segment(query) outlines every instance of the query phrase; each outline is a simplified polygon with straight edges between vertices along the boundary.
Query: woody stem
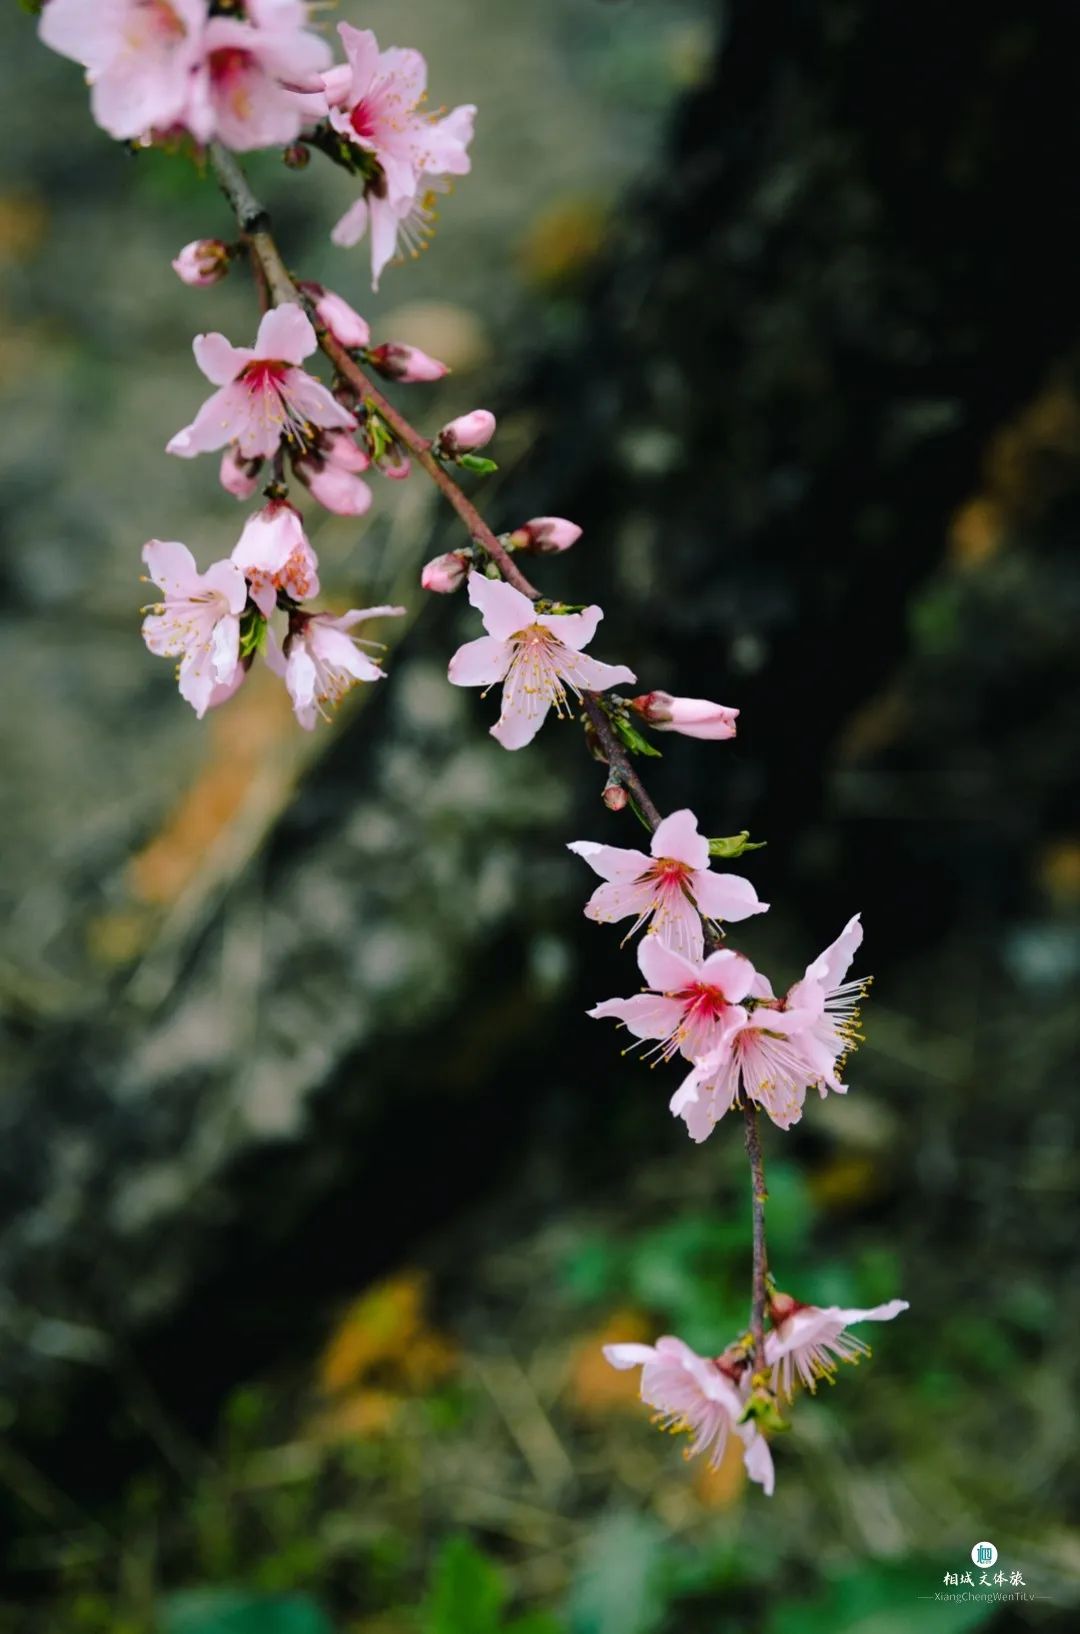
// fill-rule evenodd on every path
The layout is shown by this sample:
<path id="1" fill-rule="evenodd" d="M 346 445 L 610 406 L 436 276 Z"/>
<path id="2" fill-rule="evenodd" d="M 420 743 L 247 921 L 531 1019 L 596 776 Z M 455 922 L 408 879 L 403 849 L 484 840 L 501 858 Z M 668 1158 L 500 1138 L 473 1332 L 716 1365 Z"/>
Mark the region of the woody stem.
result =
<path id="1" fill-rule="evenodd" d="M 460 518 L 473 542 L 483 550 L 505 581 L 536 602 L 542 593 L 531 583 L 465 493 L 433 453 L 431 441 L 423 437 L 377 387 L 353 357 L 327 330 L 287 269 L 272 232 L 269 213 L 255 195 L 232 154 L 217 142 L 209 144 L 209 158 L 216 178 L 245 237 L 254 268 L 274 304 L 297 303 L 305 309 L 314 324 L 321 349 L 368 410 L 375 412 L 416 460 Z M 663 819 L 615 732 L 602 695 L 585 692 L 581 703 L 609 766 L 618 777 L 647 827 L 653 832 Z M 754 1214 L 754 1261 L 751 1329 L 755 1346 L 755 1371 L 762 1365 L 766 1267 L 764 1210 L 765 1186 L 755 1107 L 746 1107 L 746 1142 L 753 1178 Z"/>

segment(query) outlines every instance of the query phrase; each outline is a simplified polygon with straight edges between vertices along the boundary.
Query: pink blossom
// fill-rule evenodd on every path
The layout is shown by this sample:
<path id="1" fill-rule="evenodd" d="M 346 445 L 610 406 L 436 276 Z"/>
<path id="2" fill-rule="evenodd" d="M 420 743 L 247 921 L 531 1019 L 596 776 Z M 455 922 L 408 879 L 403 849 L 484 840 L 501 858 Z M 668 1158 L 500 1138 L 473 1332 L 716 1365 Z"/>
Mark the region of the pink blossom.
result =
<path id="1" fill-rule="evenodd" d="M 858 1362 L 861 1356 L 870 1355 L 870 1347 L 861 1339 L 844 1331 L 854 1322 L 891 1320 L 910 1307 L 906 1300 L 895 1299 L 868 1309 L 820 1308 L 803 1304 L 786 1295 L 778 1295 L 773 1298 L 771 1313 L 774 1326 L 765 1341 L 765 1362 L 772 1367 L 772 1389 L 792 1400 L 796 1376 L 813 1393 L 820 1378 L 832 1381 L 837 1371 L 837 1362 Z"/>
<path id="2" fill-rule="evenodd" d="M 389 342 L 374 348 L 370 354 L 370 360 L 379 372 L 388 378 L 406 383 L 435 382 L 450 373 L 447 366 L 418 348 L 401 343 Z"/>
<path id="3" fill-rule="evenodd" d="M 823 1098 L 829 1089 L 844 1094 L 847 1088 L 838 1078 L 847 1057 L 862 1039 L 859 1032 L 860 1002 L 869 990 L 870 978 L 844 980 L 855 953 L 861 945 L 863 934 L 860 915 L 855 915 L 834 942 L 806 968 L 803 978 L 790 989 L 782 1003 L 785 1008 L 810 1011 L 815 1018 L 808 1030 L 807 1044 L 819 1068 L 817 1086 Z"/>
<path id="4" fill-rule="evenodd" d="M 810 1032 L 815 1013 L 760 1006 L 745 1010 L 734 1026 L 728 1028 L 717 1047 L 697 1063 L 670 1101 L 670 1111 L 684 1120 L 693 1141 L 702 1143 L 729 1109 L 748 1101 L 760 1106 L 777 1126 L 786 1129 L 800 1119 L 807 1088 L 817 1081 L 820 1069 L 811 1046 Z"/>
<path id="5" fill-rule="evenodd" d="M 370 619 L 404 615 L 403 607 L 380 606 L 359 610 L 355 609 L 338 618 L 327 613 L 293 614 L 282 652 L 271 639 L 266 648 L 267 665 L 284 678 L 299 722 L 307 731 L 314 728 L 317 718 L 329 719 L 325 705 L 336 706 L 354 685 L 383 678 L 384 672 L 358 645 L 372 645 L 349 633 L 355 625 Z"/>
<path id="6" fill-rule="evenodd" d="M 247 0 L 247 20 L 221 15 L 211 17 L 204 30 L 199 66 L 191 84 L 183 122 L 200 143 L 216 138 L 232 149 L 246 151 L 295 141 L 307 121 L 308 110 L 299 92 L 319 90 L 321 72 L 329 66 L 332 56 L 329 44 L 307 29 L 307 7 L 298 0 Z"/>
<path id="7" fill-rule="evenodd" d="M 321 434 L 306 453 L 293 459 L 293 469 L 319 503 L 334 515 L 361 516 L 370 508 L 372 497 L 371 490 L 358 474 L 369 468 L 370 458 L 346 432 L 333 431 Z"/>
<path id="8" fill-rule="evenodd" d="M 747 1018 L 741 1002 L 750 992 L 756 974 L 749 960 L 733 950 L 724 949 L 711 953 L 702 962 L 686 958 L 666 945 L 659 935 L 644 936 L 638 948 L 638 962 L 648 990 L 628 998 L 605 1000 L 587 1013 L 594 1018 L 613 1018 L 623 1023 L 636 1038 L 660 1041 L 652 1053 L 665 1061 L 680 1053 L 689 1061 L 701 1060 L 722 1044 L 728 1032 Z"/>
<path id="9" fill-rule="evenodd" d="M 708 1453 L 710 1468 L 719 1468 L 732 1429 L 742 1442 L 744 1463 L 750 1479 L 761 1485 L 767 1496 L 774 1490 L 774 1468 L 768 1443 L 753 1421 L 741 1423 L 747 1397 L 715 1360 L 700 1356 L 677 1337 L 660 1337 L 655 1346 L 633 1343 L 604 1345 L 604 1356 L 615 1367 L 622 1370 L 641 1365 L 641 1399 L 655 1410 L 660 1427 L 673 1433 L 686 1433 L 693 1437 L 686 1456 Z"/>
<path id="10" fill-rule="evenodd" d="M 239 455 L 246 459 L 271 457 L 283 439 L 304 448 L 314 437 L 314 428 L 355 428 L 356 420 L 319 381 L 298 366 L 318 348 L 313 326 L 297 304 L 290 303 L 269 310 L 261 320 L 254 348 L 235 347 L 219 332 L 197 336 L 194 343 L 195 358 L 204 375 L 219 389 L 203 404 L 194 421 L 171 438 L 166 451 L 187 458 L 236 442 Z"/>
<path id="11" fill-rule="evenodd" d="M 530 520 L 514 531 L 511 537 L 514 544 L 520 549 L 532 551 L 539 554 L 551 554 L 560 553 L 573 546 L 581 536 L 582 528 L 567 519 L 556 517 L 541 517 Z"/>
<path id="12" fill-rule="evenodd" d="M 469 569 L 469 557 L 463 552 L 449 552 L 434 558 L 425 565 L 421 574 L 421 587 L 430 592 L 441 594 L 451 593 L 459 589 L 464 582 Z"/>
<path id="13" fill-rule="evenodd" d="M 347 350 L 355 350 L 367 347 L 370 340 L 370 329 L 366 320 L 341 296 L 319 284 L 305 281 L 300 286 L 305 293 L 311 296 L 317 316 L 335 341 Z"/>
<path id="14" fill-rule="evenodd" d="M 296 601 L 304 601 L 318 594 L 319 586 L 317 558 L 306 536 L 299 513 L 287 501 L 273 500 L 249 518 L 231 557 L 247 579 L 251 598 L 264 617 L 269 617 L 277 605 L 277 595 L 280 590 Z"/>
<path id="15" fill-rule="evenodd" d="M 207 0 L 48 0 L 39 22 L 39 36 L 47 46 L 85 66 L 91 89 L 91 108 L 95 122 L 118 140 L 141 139 L 156 129 L 165 129 L 185 121 L 193 74 L 200 60 L 207 19 Z"/>
<path id="16" fill-rule="evenodd" d="M 468 577 L 469 600 L 481 613 L 487 635 L 462 646 L 450 661 L 449 679 L 453 685 L 487 687 L 502 681 L 502 709 L 491 734 L 507 749 L 521 748 L 533 740 L 553 704 L 558 716 L 568 715 L 567 690 L 580 699 L 583 691 L 598 691 L 635 678 L 624 666 L 611 666 L 583 654 L 582 649 L 592 640 L 603 614 L 597 605 L 573 614 L 538 614 L 529 598 L 504 582 L 490 580 L 474 570 Z"/>
<path id="17" fill-rule="evenodd" d="M 696 816 L 685 808 L 665 818 L 652 836 L 649 856 L 637 850 L 617 848 L 588 842 L 572 842 L 569 848 L 584 859 L 607 883 L 595 890 L 584 910 L 587 917 L 601 923 L 613 923 L 629 917 L 634 918 L 628 937 L 651 921 L 651 928 L 668 945 L 692 961 L 701 961 L 704 949 L 702 917 L 710 921 L 738 921 L 767 910 L 768 904 L 760 902 L 751 883 L 738 875 L 711 872 L 708 840 L 699 833 Z"/>
<path id="18" fill-rule="evenodd" d="M 441 118 L 421 111 L 426 94 L 426 64 L 419 52 L 394 48 L 381 52 L 374 34 L 342 22 L 337 26 L 348 61 L 323 76 L 331 125 L 360 152 L 359 168 L 364 180 L 364 192 L 331 233 L 335 243 L 348 246 L 359 242 L 370 225 L 373 286 L 396 251 L 399 235 L 414 243 L 428 234 L 433 213 L 429 195 L 442 189 L 445 176 L 465 174 L 471 166 L 467 153 L 476 108 L 464 104 Z"/>
<path id="19" fill-rule="evenodd" d="M 496 429 L 496 417 L 487 410 L 478 409 L 452 420 L 439 431 L 434 441 L 434 452 L 438 455 L 455 456 L 480 449 L 490 441 Z"/>
<path id="20" fill-rule="evenodd" d="M 264 461 L 260 458 L 248 460 L 241 457 L 235 445 L 230 445 L 223 454 L 219 474 L 219 480 L 223 488 L 237 499 L 245 500 L 251 497 L 257 489 Z"/>
<path id="21" fill-rule="evenodd" d="M 240 616 L 247 602 L 247 589 L 242 571 L 232 561 L 219 561 L 200 575 L 191 552 L 179 542 L 150 540 L 141 553 L 152 580 L 164 593 L 164 601 L 149 610 L 141 629 L 148 649 L 156 655 L 181 658 L 178 675 L 180 693 L 201 718 L 212 704 L 222 700 L 214 694 L 221 686 L 236 690 L 239 659 Z"/>
<path id="22" fill-rule="evenodd" d="M 677 697 L 662 691 L 654 691 L 631 700 L 630 704 L 655 730 L 676 732 L 689 737 L 708 740 L 724 740 L 734 738 L 739 710 L 720 705 L 707 700 Z"/>
<path id="23" fill-rule="evenodd" d="M 225 242 L 215 238 L 206 238 L 188 243 L 171 263 L 181 281 L 192 287 L 205 287 L 219 282 L 228 272 L 231 252 Z"/>

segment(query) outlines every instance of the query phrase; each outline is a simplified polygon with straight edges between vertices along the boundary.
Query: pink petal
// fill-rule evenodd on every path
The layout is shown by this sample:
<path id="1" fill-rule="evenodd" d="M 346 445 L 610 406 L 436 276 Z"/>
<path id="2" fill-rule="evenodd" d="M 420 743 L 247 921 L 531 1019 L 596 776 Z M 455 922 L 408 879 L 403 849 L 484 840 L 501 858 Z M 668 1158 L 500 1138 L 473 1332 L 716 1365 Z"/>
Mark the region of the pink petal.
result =
<path id="1" fill-rule="evenodd" d="M 650 1362 L 656 1358 L 653 1347 L 637 1343 L 624 1342 L 602 1346 L 603 1354 L 610 1364 L 620 1370 L 624 1370 Z"/>
<path id="2" fill-rule="evenodd" d="M 636 919 L 649 913 L 654 903 L 655 895 L 652 881 L 634 882 L 613 881 L 602 885 L 595 890 L 586 905 L 584 911 L 587 918 L 598 923 L 614 923 L 629 917 Z"/>
<path id="3" fill-rule="evenodd" d="M 293 411 L 301 418 L 323 428 L 354 429 L 357 423 L 351 412 L 344 407 L 322 383 L 303 370 L 290 368 L 282 387 L 282 391 Z"/>
<path id="4" fill-rule="evenodd" d="M 452 684 L 459 686 L 485 686 L 503 681 L 512 657 L 512 649 L 509 643 L 500 641 L 490 636 L 484 636 L 463 645 L 452 657 L 448 671 L 448 678 Z"/>
<path id="5" fill-rule="evenodd" d="M 675 951 L 696 962 L 701 960 L 704 949 L 704 937 L 701 918 L 696 908 L 677 883 L 665 887 L 660 891 L 652 923 L 654 932 Z"/>
<path id="6" fill-rule="evenodd" d="M 317 349 L 317 339 L 313 326 L 297 303 L 285 303 L 266 312 L 260 322 L 254 353 L 260 359 L 281 361 L 298 366 Z"/>
<path id="7" fill-rule="evenodd" d="M 618 848 L 585 841 L 568 843 L 568 849 L 584 859 L 602 879 L 610 880 L 638 880 L 652 868 L 652 858 L 639 851 L 627 848 Z"/>
<path id="8" fill-rule="evenodd" d="M 604 615 L 600 606 L 586 607 L 581 613 L 559 615 L 553 614 L 534 616 L 535 622 L 551 630 L 565 645 L 578 652 L 591 642 Z"/>
<path id="9" fill-rule="evenodd" d="M 678 992 L 699 980 L 713 980 L 704 973 L 708 966 L 700 967 L 671 948 L 658 935 L 646 935 L 638 947 L 638 965 L 649 987 L 660 992 Z"/>
<path id="10" fill-rule="evenodd" d="M 805 978 L 818 982 L 827 992 L 839 986 L 843 982 L 855 953 L 863 941 L 863 931 L 860 914 L 856 914 L 846 925 L 838 938 L 824 950 L 812 964 L 806 968 Z"/>
<path id="11" fill-rule="evenodd" d="M 694 870 L 703 870 L 709 867 L 708 840 L 699 833 L 697 819 L 691 811 L 684 808 L 673 813 L 660 823 L 653 835 L 650 848 L 653 858 L 670 858 L 684 863 Z"/>
<path id="12" fill-rule="evenodd" d="M 637 676 L 625 666 L 607 664 L 588 655 L 574 652 L 572 658 L 560 663 L 560 673 L 567 679 L 572 681 L 580 690 L 598 692 L 619 684 L 634 684 Z"/>
<path id="13" fill-rule="evenodd" d="M 369 213 L 366 198 L 360 197 L 339 220 L 331 232 L 331 240 L 340 247 L 351 247 L 360 241 L 367 229 Z"/>
<path id="14" fill-rule="evenodd" d="M 752 964 L 746 957 L 731 949 L 723 949 L 708 955 L 701 969 L 700 980 L 719 989 L 729 1004 L 739 1004 L 751 991 L 756 973 Z"/>
<path id="15" fill-rule="evenodd" d="M 242 612 L 247 600 L 247 590 L 244 573 L 232 560 L 222 560 L 211 565 L 203 577 L 204 588 L 223 596 L 231 614 L 238 615 Z"/>
<path id="16" fill-rule="evenodd" d="M 485 630 L 492 637 L 503 642 L 537 621 L 532 601 L 521 592 L 500 580 L 492 580 L 475 571 L 468 574 L 468 600 L 481 614 Z"/>
<path id="17" fill-rule="evenodd" d="M 614 1019 L 623 1023 L 637 1038 L 666 1039 L 679 1028 L 683 1017 L 683 1006 L 680 1001 L 660 994 L 644 993 L 623 999 L 617 998 L 603 1001 L 586 1013 L 594 1019 Z"/>
<path id="18" fill-rule="evenodd" d="M 193 343 L 193 352 L 199 369 L 212 384 L 219 386 L 227 385 L 234 380 L 255 355 L 251 348 L 239 348 L 232 345 L 223 334 L 213 332 L 196 336 Z"/>
<path id="19" fill-rule="evenodd" d="M 235 383 L 223 387 L 204 402 L 192 423 L 177 433 L 166 446 L 166 451 L 183 458 L 192 458 L 203 452 L 214 451 L 233 441 L 239 442 L 241 454 L 246 458 L 267 457 L 275 451 L 279 438 L 261 419 L 256 402 L 243 386 Z"/>
<path id="20" fill-rule="evenodd" d="M 143 545 L 142 558 L 154 583 L 168 595 L 183 596 L 197 593 L 202 584 L 194 557 L 188 548 L 180 542 L 152 540 Z"/>
<path id="21" fill-rule="evenodd" d="M 693 875 L 691 887 L 700 911 L 710 919 L 735 923 L 768 910 L 769 904 L 760 901 L 752 884 L 742 876 L 701 870 Z"/>

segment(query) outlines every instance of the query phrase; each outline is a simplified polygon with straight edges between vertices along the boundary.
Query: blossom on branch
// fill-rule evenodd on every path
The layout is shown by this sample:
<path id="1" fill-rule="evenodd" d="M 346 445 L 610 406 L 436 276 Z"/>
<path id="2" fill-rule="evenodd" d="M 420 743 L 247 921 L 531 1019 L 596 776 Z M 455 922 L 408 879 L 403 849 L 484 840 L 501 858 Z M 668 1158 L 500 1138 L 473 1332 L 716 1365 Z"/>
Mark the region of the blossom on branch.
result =
<path id="1" fill-rule="evenodd" d="M 570 614 L 539 614 L 530 598 L 502 581 L 490 580 L 475 570 L 468 577 L 469 600 L 481 613 L 487 635 L 461 646 L 450 662 L 448 677 L 453 685 L 486 687 L 503 682 L 501 713 L 490 733 L 507 749 L 521 748 L 533 740 L 553 705 L 559 718 L 569 715 L 568 691 L 580 701 L 583 691 L 597 692 L 636 678 L 625 666 L 605 664 L 581 652 L 592 639 L 603 614 L 598 605 Z"/>
<path id="2" fill-rule="evenodd" d="M 692 1437 L 686 1456 L 709 1453 L 709 1467 L 718 1468 L 733 1430 L 743 1444 L 743 1461 L 748 1475 L 770 1496 L 774 1489 L 774 1468 L 769 1444 L 752 1419 L 741 1423 L 747 1404 L 746 1383 L 737 1384 L 716 1360 L 700 1356 L 677 1337 L 661 1337 L 654 1346 L 635 1343 L 606 1344 L 602 1351 L 612 1366 L 622 1370 L 641 1365 L 640 1398 L 655 1410 L 654 1423 L 671 1433 L 686 1433 Z"/>
<path id="3" fill-rule="evenodd" d="M 220 333 L 197 335 L 193 349 L 200 370 L 219 389 L 205 402 L 192 423 L 174 435 L 166 451 L 187 459 L 235 443 L 239 457 L 247 460 L 272 456 L 283 441 L 300 452 L 314 441 L 318 428 L 356 428 L 356 418 L 336 400 L 323 384 L 298 366 L 318 348 L 313 326 L 298 305 L 288 302 L 263 314 L 254 348 L 235 347 Z"/>
<path id="4" fill-rule="evenodd" d="M 299 724 L 310 731 L 319 717 L 329 719 L 326 706 L 336 706 L 354 685 L 383 678 L 385 672 L 360 647 L 380 644 L 366 642 L 350 633 L 356 625 L 375 618 L 403 616 L 405 609 L 393 605 L 351 610 L 339 618 L 327 613 L 311 614 L 293 613 L 282 650 L 272 639 L 267 645 L 266 657 L 269 667 L 284 678 Z"/>
<path id="5" fill-rule="evenodd" d="M 220 281 L 228 273 L 231 254 L 230 248 L 221 239 L 205 238 L 185 245 L 171 264 L 182 282 L 192 287 L 206 287 Z"/>
<path id="6" fill-rule="evenodd" d="M 303 455 L 293 455 L 293 470 L 318 502 L 334 515 L 359 516 L 366 513 L 372 503 L 372 492 L 359 474 L 368 469 L 371 463 L 368 454 L 344 431 L 321 432 Z"/>
<path id="7" fill-rule="evenodd" d="M 48 47 L 84 66 L 91 89 L 91 110 L 96 123 L 118 140 L 140 139 L 185 122 L 194 75 L 201 58 L 203 33 L 207 22 L 207 0 L 82 0 L 47 0 L 39 22 L 39 36 Z"/>
<path id="8" fill-rule="evenodd" d="M 142 555 L 152 581 L 163 591 L 163 601 L 148 610 L 141 629 L 146 645 L 154 655 L 179 658 L 178 679 L 180 692 L 201 719 L 207 709 L 233 692 L 243 676 L 240 660 L 240 617 L 248 598 L 243 571 L 233 561 L 218 561 L 201 575 L 190 551 L 180 542 L 151 540 L 144 546 Z"/>
<path id="9" fill-rule="evenodd" d="M 861 1357 L 870 1354 L 870 1347 L 861 1339 L 845 1331 L 851 1324 L 866 1321 L 888 1321 L 910 1308 L 907 1300 L 895 1299 L 868 1309 L 820 1308 L 804 1304 L 785 1294 L 773 1295 L 769 1311 L 774 1327 L 765 1340 L 765 1361 L 772 1369 L 772 1389 L 789 1400 L 793 1399 L 796 1376 L 812 1393 L 821 1379 L 834 1380 L 838 1362 L 857 1362 Z"/>
<path id="10" fill-rule="evenodd" d="M 342 247 L 357 244 L 370 227 L 373 288 L 396 251 L 400 236 L 411 250 L 431 233 L 432 194 L 444 189 L 446 177 L 465 174 L 471 169 L 467 149 L 472 137 L 475 106 L 465 104 L 442 116 L 423 113 L 427 71 L 424 58 L 418 51 L 394 48 L 380 52 L 374 33 L 340 22 L 338 29 L 348 62 L 322 75 L 331 126 L 355 151 L 364 193 L 339 221 L 331 236 Z"/>
<path id="11" fill-rule="evenodd" d="M 583 841 L 570 843 L 570 848 L 607 882 L 596 889 L 585 907 L 585 916 L 599 923 L 613 923 L 632 916 L 634 920 L 626 939 L 647 924 L 668 945 L 691 961 L 700 961 L 704 951 L 703 920 L 736 922 L 767 910 L 769 904 L 760 902 L 752 883 L 738 875 L 711 872 L 708 840 L 698 832 L 697 818 L 685 808 L 663 819 L 652 836 L 650 854 Z"/>
<path id="12" fill-rule="evenodd" d="M 691 1061 L 701 1060 L 722 1043 L 728 1031 L 740 1024 L 747 1014 L 740 1004 L 750 991 L 756 974 L 750 961 L 734 950 L 724 949 L 711 953 L 702 961 L 688 959 L 665 944 L 659 935 L 644 936 L 638 948 L 638 963 L 649 990 L 626 998 L 603 1001 L 587 1013 L 594 1018 L 613 1018 L 623 1023 L 636 1038 L 658 1040 L 658 1047 L 650 1053 L 665 1061 L 679 1053 Z"/>
<path id="13" fill-rule="evenodd" d="M 287 501 L 272 501 L 248 520 L 230 558 L 242 571 L 248 583 L 251 599 L 265 618 L 275 611 L 279 590 L 295 601 L 303 601 L 319 594 L 318 560 L 307 538 L 300 515 Z"/>
<path id="14" fill-rule="evenodd" d="M 212 16 L 204 29 L 199 63 L 193 79 L 183 122 L 200 143 L 216 139 L 238 152 L 294 142 L 308 119 L 308 110 L 302 93 L 318 92 L 321 72 L 329 67 L 333 55 L 328 43 L 307 29 L 307 6 L 300 0 L 245 0 L 246 19 L 222 15 Z"/>

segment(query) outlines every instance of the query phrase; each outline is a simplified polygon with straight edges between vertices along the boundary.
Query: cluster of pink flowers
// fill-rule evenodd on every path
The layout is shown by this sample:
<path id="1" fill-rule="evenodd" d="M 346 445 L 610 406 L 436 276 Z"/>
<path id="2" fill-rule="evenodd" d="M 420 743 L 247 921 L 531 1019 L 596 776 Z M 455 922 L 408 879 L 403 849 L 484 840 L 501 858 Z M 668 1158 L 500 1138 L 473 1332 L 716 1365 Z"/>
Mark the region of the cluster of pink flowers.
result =
<path id="1" fill-rule="evenodd" d="M 322 147 L 361 182 L 361 194 L 332 231 L 334 243 L 351 247 L 370 231 L 373 287 L 401 244 L 412 254 L 425 244 L 433 228 L 436 196 L 469 170 L 475 106 L 462 105 L 445 114 L 426 113 L 426 63 L 418 51 L 395 48 L 381 51 L 373 33 L 342 23 L 337 26 L 346 61 L 334 66 L 331 45 L 311 29 L 307 0 L 46 0 L 38 29 L 45 44 L 86 68 L 94 120 L 113 137 L 143 145 L 185 134 L 201 145 L 215 140 L 238 152 L 308 141 Z"/>
<path id="2" fill-rule="evenodd" d="M 200 573 L 189 549 L 179 542 L 151 540 L 142 552 L 149 577 L 162 592 L 162 600 L 146 609 L 142 632 L 148 648 L 157 655 L 177 658 L 179 691 L 200 717 L 235 694 L 259 653 L 285 682 L 299 723 L 308 730 L 357 683 L 381 679 L 384 670 L 361 648 L 380 645 L 352 635 L 353 628 L 367 620 L 401 616 L 406 609 L 387 605 L 353 610 L 339 617 L 323 612 L 307 612 L 300 604 L 319 593 L 318 564 L 298 512 L 286 501 L 272 501 L 249 519 L 231 555 Z"/>

